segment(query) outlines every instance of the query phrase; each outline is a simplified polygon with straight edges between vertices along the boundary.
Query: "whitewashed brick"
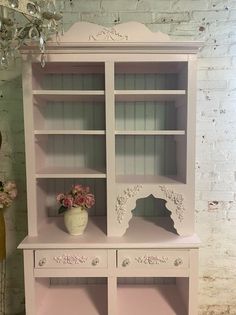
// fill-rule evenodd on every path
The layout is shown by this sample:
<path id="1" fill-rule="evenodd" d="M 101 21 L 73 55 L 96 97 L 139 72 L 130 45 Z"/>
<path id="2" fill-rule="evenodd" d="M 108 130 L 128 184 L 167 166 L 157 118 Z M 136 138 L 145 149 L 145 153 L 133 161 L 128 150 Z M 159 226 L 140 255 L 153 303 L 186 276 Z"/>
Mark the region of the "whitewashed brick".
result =
<path id="1" fill-rule="evenodd" d="M 127 11 L 135 11 L 137 8 L 137 0 L 128 0 L 130 1 L 122 0 L 117 1 L 109 0 L 102 0 L 100 4 L 103 11 L 106 12 L 110 12 Z M 87 10 L 88 13 L 91 10 Z M 86 2 L 85 0 L 84 2 Z M 92 0 L 91 2 L 93 2 Z"/>
<path id="2" fill-rule="evenodd" d="M 83 21 L 90 22 L 98 24 L 107 26 L 108 25 L 116 23 L 119 19 L 119 17 L 118 13 L 113 13 L 95 12 L 97 13 L 83 12 L 85 13 L 81 13 L 81 20 Z"/>
<path id="3" fill-rule="evenodd" d="M 135 21 L 143 23 L 153 23 L 154 21 L 154 13 L 150 12 L 142 12 L 139 11 L 135 12 L 121 12 L 119 13 L 120 19 L 121 24 L 122 22 Z"/>
<path id="4" fill-rule="evenodd" d="M 203 10 L 208 8 L 208 1 L 202 0 L 191 0 L 193 1 L 185 0 L 177 0 L 179 1 L 174 1 L 171 7 L 172 10 L 175 11 L 183 11 L 183 9 L 186 10 L 190 11 L 197 10 Z"/>
<path id="5" fill-rule="evenodd" d="M 211 200 L 231 201 L 235 200 L 234 199 L 234 192 L 226 191 L 205 191 L 203 192 L 202 193 L 202 200 L 208 201 Z"/>
<path id="6" fill-rule="evenodd" d="M 157 0 L 159 1 L 151 0 L 136 0 L 137 5 L 136 10 L 147 11 L 157 11 L 161 12 L 165 11 L 170 12 L 171 8 L 171 5 L 172 1 L 166 0 Z"/>
<path id="7" fill-rule="evenodd" d="M 227 87 L 227 81 L 225 80 L 204 80 L 202 81 L 198 81 L 198 88 L 204 90 L 225 90 Z"/>
<path id="8" fill-rule="evenodd" d="M 193 19 L 200 22 L 205 22 L 205 23 L 222 21 L 226 21 L 229 16 L 229 12 L 226 10 L 201 10 L 197 11 L 194 11 L 192 15 Z"/>
<path id="9" fill-rule="evenodd" d="M 165 13 L 157 13 L 155 14 L 155 18 L 154 23 L 168 23 L 185 22 L 190 21 L 190 13 L 188 12 L 183 12 L 179 13 L 173 12 L 174 13 L 167 12 Z"/>
<path id="10" fill-rule="evenodd" d="M 230 69 L 231 65 L 231 58 L 227 57 L 219 57 L 217 58 L 200 58 L 198 61 L 198 65 L 199 69 Z"/>

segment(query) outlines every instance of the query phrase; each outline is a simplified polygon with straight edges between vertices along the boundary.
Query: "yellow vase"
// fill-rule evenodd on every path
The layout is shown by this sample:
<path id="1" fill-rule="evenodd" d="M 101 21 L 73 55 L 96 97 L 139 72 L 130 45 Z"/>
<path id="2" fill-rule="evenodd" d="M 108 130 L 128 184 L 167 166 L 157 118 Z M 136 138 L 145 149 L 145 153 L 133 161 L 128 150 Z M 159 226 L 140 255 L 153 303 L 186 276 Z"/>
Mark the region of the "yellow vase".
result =
<path id="1" fill-rule="evenodd" d="M 65 225 L 70 235 L 79 235 L 83 234 L 88 222 L 88 214 L 86 210 L 81 207 L 73 207 L 71 208 L 65 212 L 64 217 L 64 219 Z"/>
<path id="2" fill-rule="evenodd" d="M 4 260 L 6 257 L 6 247 L 5 240 L 6 242 L 5 229 L 5 222 L 3 213 L 3 209 L 0 209 L 0 261 Z"/>

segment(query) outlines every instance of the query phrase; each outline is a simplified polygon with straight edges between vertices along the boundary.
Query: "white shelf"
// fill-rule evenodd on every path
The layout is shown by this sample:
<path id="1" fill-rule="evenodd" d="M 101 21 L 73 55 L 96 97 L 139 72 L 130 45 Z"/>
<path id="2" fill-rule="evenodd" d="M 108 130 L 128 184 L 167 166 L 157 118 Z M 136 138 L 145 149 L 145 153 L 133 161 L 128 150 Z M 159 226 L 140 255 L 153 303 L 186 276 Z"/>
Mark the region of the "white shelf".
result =
<path id="1" fill-rule="evenodd" d="M 157 135 L 185 135 L 185 130 L 118 130 L 114 132 L 116 133 L 114 134 L 119 135 L 140 135 L 144 136 Z"/>
<path id="2" fill-rule="evenodd" d="M 33 90 L 33 94 L 36 98 L 36 100 L 38 99 L 46 101 L 60 101 L 58 102 L 65 101 L 78 101 L 76 100 L 84 101 L 88 100 L 97 101 L 104 101 L 104 97 L 105 93 L 104 90 Z"/>
<path id="3" fill-rule="evenodd" d="M 106 173 L 100 170 L 87 168 L 78 168 L 50 167 L 51 168 L 46 168 L 38 170 L 36 173 L 36 178 L 106 178 Z"/>
<path id="4" fill-rule="evenodd" d="M 58 130 L 54 130 L 50 129 L 51 130 L 35 130 L 34 133 L 36 135 L 105 135 L 105 130 L 61 130 L 63 129 Z"/>
<path id="5" fill-rule="evenodd" d="M 169 176 L 151 175 L 117 175 L 116 178 L 116 183 L 121 184 L 133 183 L 134 184 L 138 183 L 145 184 L 154 184 L 152 183 L 159 184 L 173 184 L 175 185 L 184 184 L 184 181 L 179 178 L 176 176 Z"/>
<path id="6" fill-rule="evenodd" d="M 178 236 L 173 228 L 173 224 L 171 220 L 167 218 L 149 217 L 133 217 L 130 222 L 130 226 L 125 235 L 121 237 L 106 237 L 106 217 L 96 216 L 98 217 L 89 217 L 88 225 L 83 235 L 77 237 L 69 235 L 64 226 L 63 217 L 56 217 L 48 218 L 42 226 L 37 237 L 33 237 L 27 236 L 18 248 L 27 249 L 37 249 L 78 248 L 198 248 L 200 241 L 196 234 L 186 237 Z"/>
<path id="7" fill-rule="evenodd" d="M 51 314 L 64 315 L 69 313 L 71 315 L 85 314 L 90 315 L 96 315 L 107 314 L 107 286 L 99 284 L 100 285 L 58 285 L 49 287 L 45 287 L 44 292 L 45 295 L 42 299 L 39 307 L 37 311 L 37 315 L 47 315 Z"/>
<path id="8" fill-rule="evenodd" d="M 177 289 L 176 285 L 172 285 L 168 284 L 169 285 L 118 285 L 118 315 L 141 315 L 145 314 L 154 315 L 188 315 L 185 309 L 180 295 Z"/>
<path id="9" fill-rule="evenodd" d="M 160 101 L 176 101 L 177 99 L 186 95 L 186 90 L 115 90 L 115 97 L 116 101 L 151 101 L 155 100 Z"/>

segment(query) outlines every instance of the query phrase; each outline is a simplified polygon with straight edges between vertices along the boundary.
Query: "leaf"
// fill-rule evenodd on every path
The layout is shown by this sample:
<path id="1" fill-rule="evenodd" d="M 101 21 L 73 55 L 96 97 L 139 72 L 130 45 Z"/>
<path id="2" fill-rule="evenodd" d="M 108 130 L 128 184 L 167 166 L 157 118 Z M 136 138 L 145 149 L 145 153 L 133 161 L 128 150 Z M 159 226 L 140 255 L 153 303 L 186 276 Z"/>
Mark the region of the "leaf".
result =
<path id="1" fill-rule="evenodd" d="M 63 213 L 68 209 L 66 207 L 62 206 L 61 206 L 58 211 L 59 214 Z"/>

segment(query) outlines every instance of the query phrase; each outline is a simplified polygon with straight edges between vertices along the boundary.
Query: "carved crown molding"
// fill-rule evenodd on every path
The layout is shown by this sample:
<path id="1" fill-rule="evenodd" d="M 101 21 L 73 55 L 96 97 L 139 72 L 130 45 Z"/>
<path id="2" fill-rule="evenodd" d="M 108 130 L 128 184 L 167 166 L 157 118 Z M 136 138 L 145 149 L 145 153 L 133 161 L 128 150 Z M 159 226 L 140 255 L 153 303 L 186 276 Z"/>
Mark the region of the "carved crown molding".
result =
<path id="1" fill-rule="evenodd" d="M 103 28 L 102 30 L 95 34 L 93 34 L 89 35 L 89 40 L 92 41 L 103 41 L 101 42 L 108 41 L 128 41 L 129 37 L 128 35 L 122 34 L 118 32 L 115 28 Z"/>

